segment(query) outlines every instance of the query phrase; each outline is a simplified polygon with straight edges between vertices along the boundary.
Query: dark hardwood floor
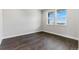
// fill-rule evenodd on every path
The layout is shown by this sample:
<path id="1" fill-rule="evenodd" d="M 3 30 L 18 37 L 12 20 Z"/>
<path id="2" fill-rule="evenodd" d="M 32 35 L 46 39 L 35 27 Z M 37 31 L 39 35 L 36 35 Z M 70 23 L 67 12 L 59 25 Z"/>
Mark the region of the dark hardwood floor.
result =
<path id="1" fill-rule="evenodd" d="M 35 33 L 27 35 L 20 36 L 12 38 L 4 39 L 2 42 L 1 47 L 0 45 L 0 50 L 77 50 L 78 48 L 78 41 L 76 40 L 66 38 L 51 34 L 50 34 L 43 32 L 37 32 L 39 33 Z"/>

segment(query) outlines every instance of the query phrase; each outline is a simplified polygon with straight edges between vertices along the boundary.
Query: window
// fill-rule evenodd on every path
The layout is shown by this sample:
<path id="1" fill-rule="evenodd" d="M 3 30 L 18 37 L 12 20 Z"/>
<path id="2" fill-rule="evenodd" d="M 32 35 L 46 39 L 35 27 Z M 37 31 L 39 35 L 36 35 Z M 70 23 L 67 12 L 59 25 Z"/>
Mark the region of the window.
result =
<path id="1" fill-rule="evenodd" d="M 49 12 L 48 15 L 48 24 L 56 24 L 65 25 L 67 22 L 67 18 L 66 20 L 67 16 L 67 10 L 65 9 L 59 9 L 53 12 Z"/>
<path id="2" fill-rule="evenodd" d="M 57 16 L 56 23 L 59 24 L 66 24 L 67 20 L 66 18 L 67 14 L 67 11 L 64 9 L 59 9 L 61 10 L 57 10 Z"/>
<path id="3" fill-rule="evenodd" d="M 54 22 L 55 17 L 55 13 L 53 12 L 49 12 L 48 15 L 48 24 L 53 24 Z"/>

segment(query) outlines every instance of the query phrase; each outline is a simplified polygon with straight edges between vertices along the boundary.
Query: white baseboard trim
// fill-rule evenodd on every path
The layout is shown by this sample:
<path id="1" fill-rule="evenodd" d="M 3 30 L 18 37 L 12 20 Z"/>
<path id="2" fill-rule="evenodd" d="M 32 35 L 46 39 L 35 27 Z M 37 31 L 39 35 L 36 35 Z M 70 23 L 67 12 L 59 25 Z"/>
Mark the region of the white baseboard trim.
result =
<path id="1" fill-rule="evenodd" d="M 68 36 L 56 33 L 45 31 L 43 31 L 51 34 L 55 34 L 56 35 L 65 37 L 76 40 L 79 40 L 79 38 L 75 37 Z"/>
<path id="2" fill-rule="evenodd" d="M 3 39 L 5 39 L 15 37 L 19 36 L 26 35 L 38 32 L 41 32 L 39 31 L 33 31 L 35 32 L 31 32 L 22 34 L 14 35 L 3 37 Z"/>

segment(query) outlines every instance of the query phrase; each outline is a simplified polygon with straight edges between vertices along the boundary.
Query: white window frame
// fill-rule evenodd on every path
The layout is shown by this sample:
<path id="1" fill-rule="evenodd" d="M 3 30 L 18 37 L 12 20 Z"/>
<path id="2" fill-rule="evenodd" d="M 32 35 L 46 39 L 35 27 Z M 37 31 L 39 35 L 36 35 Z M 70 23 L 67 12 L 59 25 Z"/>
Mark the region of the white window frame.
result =
<path id="1" fill-rule="evenodd" d="M 55 22 L 57 21 L 57 11 L 58 9 L 53 10 L 55 11 L 50 11 L 47 13 L 51 12 L 55 12 L 55 15 L 53 24 L 49 24 L 49 22 L 48 25 L 61 25 L 62 26 L 67 25 L 68 21 L 67 19 L 68 17 L 68 12 L 66 8 L 67 13 L 66 18 L 66 23 L 62 24 L 63 23 L 59 23 Z M 46 20 L 48 21 L 48 19 Z"/>

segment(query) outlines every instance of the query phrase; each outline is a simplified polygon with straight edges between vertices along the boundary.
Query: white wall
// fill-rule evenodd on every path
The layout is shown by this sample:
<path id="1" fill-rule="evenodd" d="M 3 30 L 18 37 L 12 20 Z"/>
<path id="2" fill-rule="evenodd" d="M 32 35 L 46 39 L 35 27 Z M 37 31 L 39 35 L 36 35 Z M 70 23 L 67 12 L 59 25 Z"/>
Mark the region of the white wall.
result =
<path id="1" fill-rule="evenodd" d="M 1 45 L 2 37 L 2 10 L 0 8 L 0 43 Z"/>
<path id="2" fill-rule="evenodd" d="M 3 37 L 6 38 L 12 37 L 16 36 L 21 35 L 32 33 L 40 31 L 41 18 L 41 14 L 40 10 L 36 10 L 32 9 L 34 10 L 30 9 L 23 9 L 25 10 L 21 9 L 12 9 L 14 10 L 10 9 L 4 9 L 3 12 Z"/>
<path id="3" fill-rule="evenodd" d="M 77 9 L 71 9 L 67 10 L 68 12 L 67 21 L 68 19 L 68 24 L 66 26 L 56 25 L 48 25 L 47 22 L 48 18 L 47 20 L 48 14 L 48 12 L 52 10 L 44 10 L 43 12 L 43 16 L 42 14 L 43 18 L 42 17 L 43 21 L 43 31 L 47 32 L 52 33 L 63 36 L 76 39 L 79 40 L 79 10 Z"/>

